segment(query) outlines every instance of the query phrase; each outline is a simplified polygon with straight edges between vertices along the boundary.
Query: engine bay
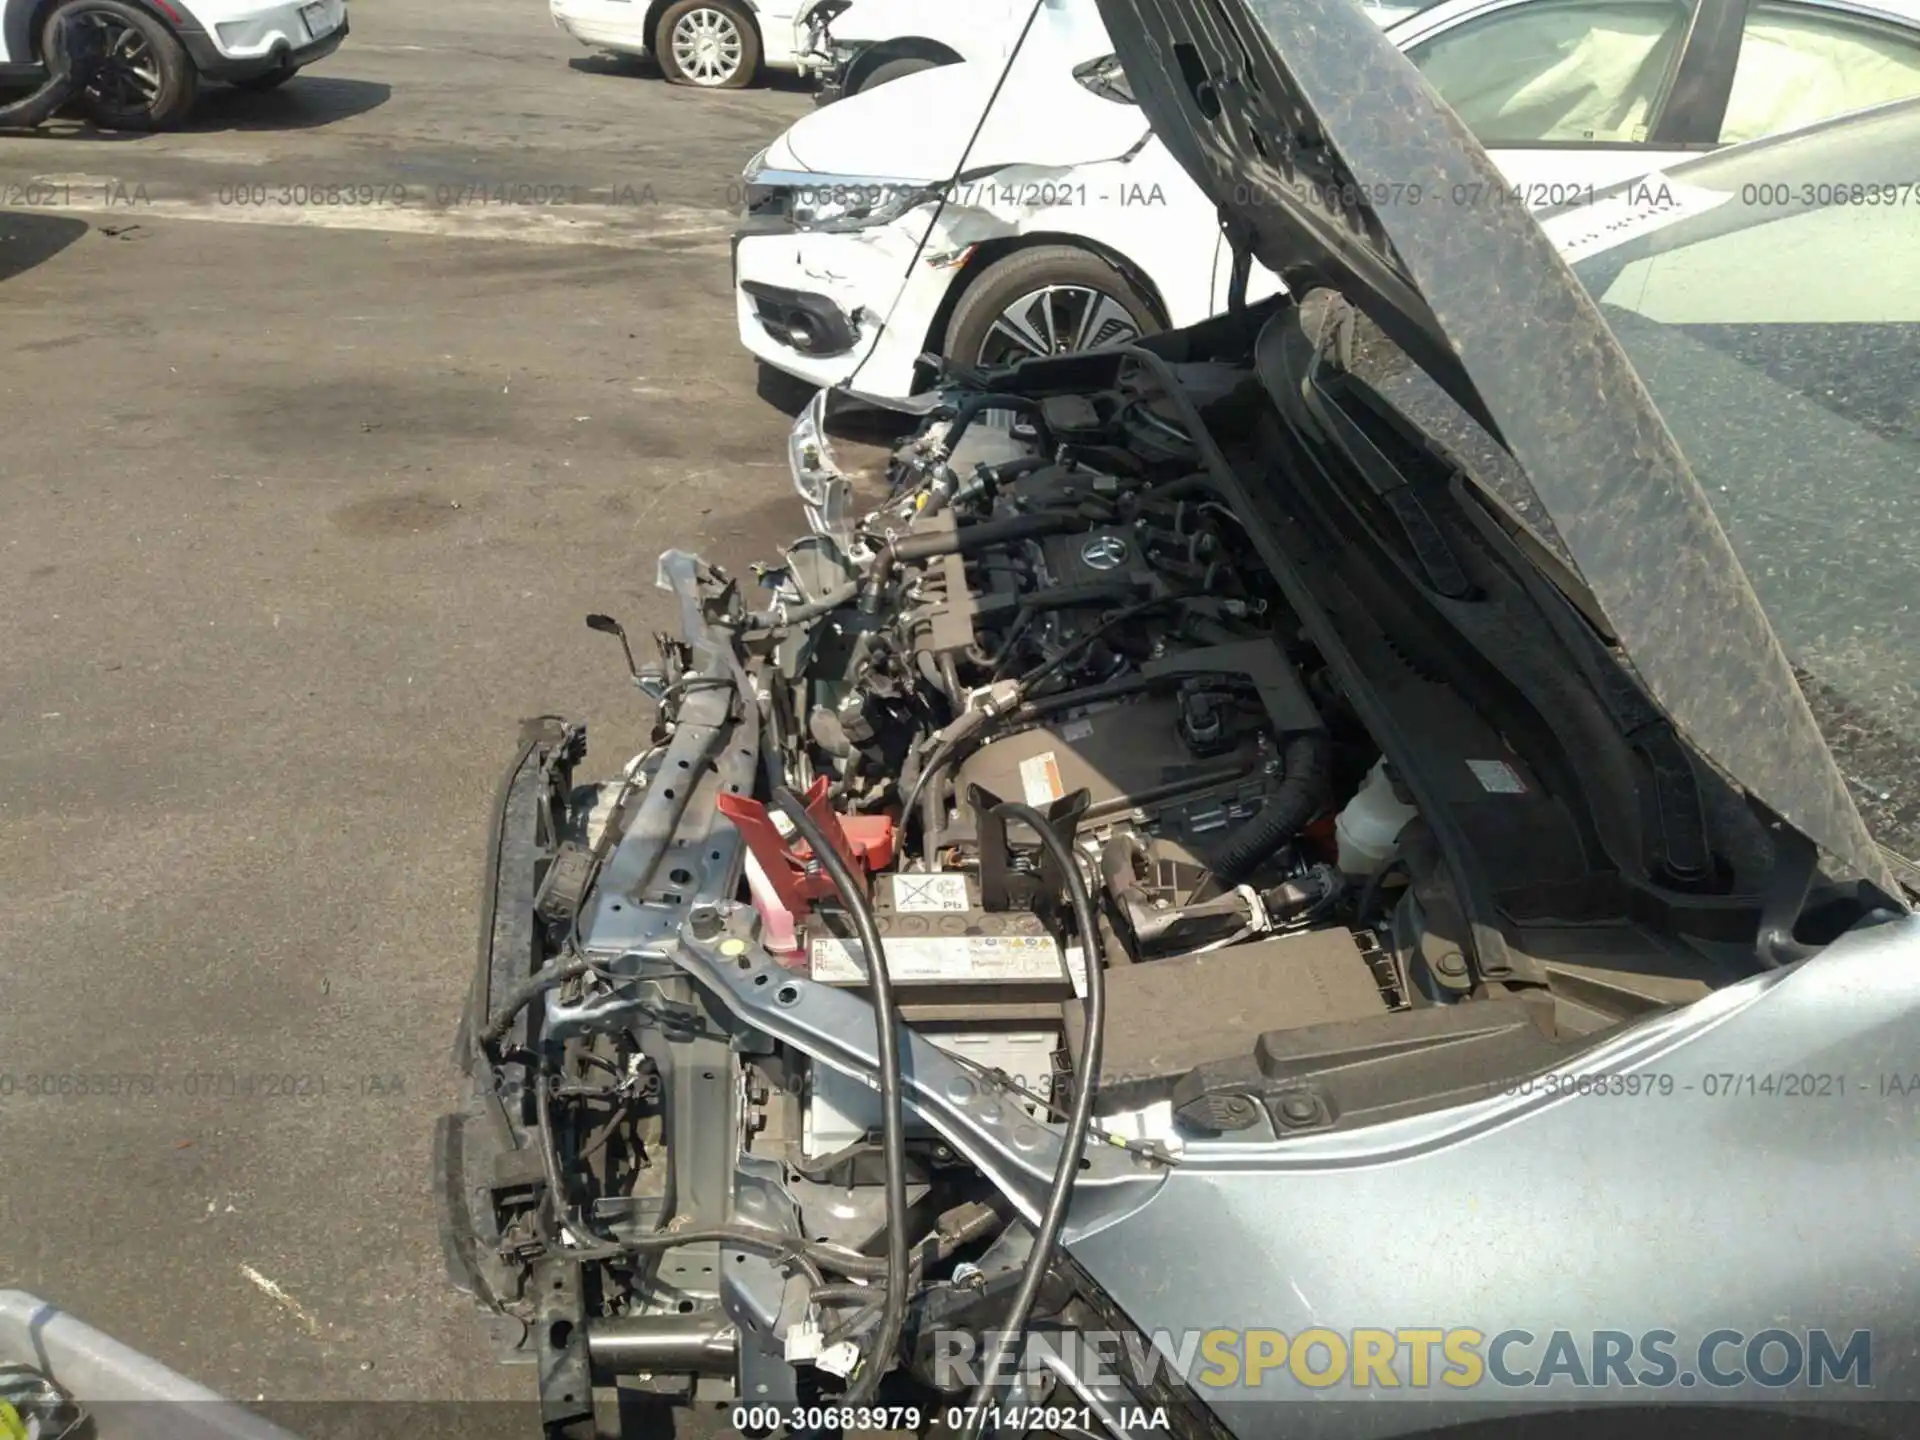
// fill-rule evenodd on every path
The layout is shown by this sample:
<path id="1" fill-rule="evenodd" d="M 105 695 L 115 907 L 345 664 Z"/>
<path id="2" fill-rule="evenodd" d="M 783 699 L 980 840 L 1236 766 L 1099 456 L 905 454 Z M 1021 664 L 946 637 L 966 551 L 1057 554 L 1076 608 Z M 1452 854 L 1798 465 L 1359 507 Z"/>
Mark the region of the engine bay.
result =
<path id="1" fill-rule="evenodd" d="M 826 397 L 795 427 L 792 468 L 812 531 L 747 579 L 671 551 L 659 568 L 683 621 L 632 678 L 659 709 L 652 746 L 608 780 L 584 781 L 585 726 L 531 723 L 501 799 L 480 974 L 461 1044 L 472 1090 L 439 1139 L 449 1173 L 471 1173 L 484 1145 L 490 1178 L 444 1196 L 454 1272 L 494 1315 L 505 1347 L 537 1362 L 550 1426 L 587 1417 L 610 1396 L 775 1403 L 940 1389 L 926 1338 L 937 1331 L 1104 1315 L 1071 1263 L 1075 1230 L 1140 1202 L 1166 1170 L 1210 1146 L 1283 1143 L 1496 1093 L 1613 1028 L 1752 974 L 1775 857 L 1764 822 L 1682 748 L 1568 605 L 1532 584 L 1523 532 L 1464 490 L 1460 474 L 1339 374 L 1309 385 L 1405 477 L 1398 488 L 1355 484 L 1304 446 L 1285 349 L 1263 341 L 1223 359 L 1171 345 L 1077 358 L 943 390 L 890 462 L 883 499 L 861 516 L 825 437 Z M 1029 1400 L 1070 1380 L 1028 1377 Z"/>

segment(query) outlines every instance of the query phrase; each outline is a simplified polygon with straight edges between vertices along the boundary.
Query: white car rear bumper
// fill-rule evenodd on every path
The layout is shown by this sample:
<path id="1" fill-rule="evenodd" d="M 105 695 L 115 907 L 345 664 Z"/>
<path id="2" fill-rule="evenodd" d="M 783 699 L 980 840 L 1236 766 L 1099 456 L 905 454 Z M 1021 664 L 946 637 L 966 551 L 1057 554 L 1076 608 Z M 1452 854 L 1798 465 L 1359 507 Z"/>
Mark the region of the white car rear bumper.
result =
<path id="1" fill-rule="evenodd" d="M 550 11 L 554 24 L 584 45 L 642 57 L 649 55 L 649 38 L 645 32 L 646 5 L 635 0 L 551 0 Z"/>

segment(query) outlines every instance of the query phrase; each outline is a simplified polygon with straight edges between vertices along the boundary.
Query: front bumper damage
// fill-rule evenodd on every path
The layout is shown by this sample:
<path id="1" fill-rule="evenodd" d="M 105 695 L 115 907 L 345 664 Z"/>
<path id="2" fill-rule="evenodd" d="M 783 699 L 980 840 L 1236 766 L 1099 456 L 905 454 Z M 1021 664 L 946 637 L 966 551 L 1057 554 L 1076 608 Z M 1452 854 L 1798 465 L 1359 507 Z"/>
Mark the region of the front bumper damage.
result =
<path id="1" fill-rule="evenodd" d="M 997 172 L 992 185 L 968 186 L 936 210 L 926 204 L 892 221 L 857 230 L 804 230 L 780 216 L 755 215 L 742 223 L 732 240 L 737 330 L 743 346 L 763 362 L 820 388 L 854 384 L 875 395 L 906 397 L 922 387 L 921 357 L 939 346 L 939 319 L 954 287 L 963 282 L 980 246 L 1083 224 L 1086 211 L 1074 209 L 1070 199 L 1086 188 L 1061 184 L 1067 168 L 1018 165 Z M 1019 197 L 1048 192 L 1058 184 L 1064 202 L 1059 207 L 1022 203 Z M 825 188 L 841 182 L 822 176 Z M 1125 159 L 1104 163 L 1124 167 Z"/>
<path id="2" fill-rule="evenodd" d="M 752 281 L 743 281 L 741 288 L 754 305 L 755 319 L 778 342 L 801 353 L 826 358 L 847 354 L 859 339 L 853 321 L 829 296 Z"/>
<path id="3" fill-rule="evenodd" d="M 913 262 L 918 226 L 925 226 L 925 210 L 893 223 L 851 233 L 803 232 L 791 227 L 746 229 L 735 238 L 736 325 L 742 345 L 758 359 L 821 389 L 851 382 L 857 374 L 862 387 L 881 394 L 907 395 L 915 388 L 916 365 L 927 346 L 929 327 L 957 271 L 955 262 L 929 263 L 941 254 L 930 244 L 918 262 Z M 796 346 L 787 307 L 775 306 L 775 325 L 768 325 L 766 296 L 782 296 L 818 319 L 830 349 L 809 351 Z"/>
<path id="4" fill-rule="evenodd" d="M 664 1251 L 653 1275 L 670 1308 L 638 1314 L 598 1315 L 565 1238 L 542 1233 L 542 1192 L 558 1178 L 544 1149 L 538 1098 L 515 1065 L 495 1063 L 479 1042 L 494 1024 L 498 1054 L 525 1053 L 631 1012 L 662 1080 L 666 1173 L 631 1197 L 595 1203 L 599 1231 L 620 1240 L 731 1227 L 765 1232 L 772 1247 L 805 1241 L 781 1165 L 746 1153 L 760 1097 L 739 1083 L 733 1055 L 784 1045 L 838 1074 L 872 1086 L 879 1065 L 873 1009 L 865 997 L 802 979 L 761 946 L 754 907 L 736 901 L 746 859 L 741 834 L 719 809 L 721 795 L 751 792 L 761 757 L 758 714 L 730 643 L 708 623 L 709 607 L 731 602 L 734 587 L 693 556 L 671 551 L 660 560 L 660 585 L 678 598 L 690 685 L 657 773 L 701 775 L 692 785 L 651 784 L 589 887 L 590 947 L 599 972 L 621 983 L 590 1001 L 558 986 L 499 1031 L 497 1019 L 548 959 L 555 894 L 567 889 L 563 840 L 576 767 L 586 754 L 586 727 L 551 716 L 527 722 L 495 803 L 489 837 L 479 953 L 453 1056 L 464 1077 L 461 1105 L 437 1124 L 433 1146 L 438 1219 L 449 1278 L 489 1313 L 493 1336 L 507 1359 L 535 1364 L 547 1436 L 593 1435 L 593 1396 L 622 1376 L 681 1399 L 749 1397 L 769 1407 L 799 1403 L 786 1337 L 806 1318 L 805 1287 L 757 1246 L 695 1241 Z M 903 1040 L 904 1103 L 1033 1223 L 1061 1154 L 1057 1128 L 1036 1123 L 1018 1101 L 909 1028 Z M 1124 1150 L 1094 1148 L 1082 1165 L 1070 1237 L 1140 1206 L 1165 1174 Z M 874 1216 L 854 1216 L 836 1244 L 870 1239 Z"/>
<path id="5" fill-rule="evenodd" d="M 816 107 L 825 107 L 844 97 L 849 75 L 864 46 L 828 40 L 803 58 L 803 72 L 810 76 L 815 86 L 814 101 Z"/>
<path id="6" fill-rule="evenodd" d="M 533 1114 L 522 1089 L 476 1054 L 476 1037 L 517 986 L 537 968 L 536 899 L 560 844 L 555 819 L 570 787 L 573 768 L 585 754 L 585 728 L 548 716 L 524 723 L 516 755 L 498 791 L 489 826 L 478 959 L 457 1033 L 453 1059 L 464 1078 L 459 1109 L 441 1118 L 434 1131 L 433 1167 L 438 1224 L 449 1279 L 487 1312 L 491 1338 L 506 1359 L 539 1363 L 544 1424 L 563 1425 L 588 1418 L 586 1330 L 577 1268 L 550 1262 L 528 1271 L 517 1258 L 541 1247 L 533 1227 L 544 1178 Z M 515 1046 L 525 1044 L 531 1020 L 522 1013 L 506 1039 Z"/>
<path id="7" fill-rule="evenodd" d="M 853 60 L 862 47 L 836 40 L 831 31 L 831 22 L 849 8 L 848 0 L 825 0 L 812 8 L 806 18 L 806 35 L 795 56 L 796 68 L 801 75 L 811 78 L 816 88 L 815 106 L 828 105 L 843 95 L 846 78 Z"/>

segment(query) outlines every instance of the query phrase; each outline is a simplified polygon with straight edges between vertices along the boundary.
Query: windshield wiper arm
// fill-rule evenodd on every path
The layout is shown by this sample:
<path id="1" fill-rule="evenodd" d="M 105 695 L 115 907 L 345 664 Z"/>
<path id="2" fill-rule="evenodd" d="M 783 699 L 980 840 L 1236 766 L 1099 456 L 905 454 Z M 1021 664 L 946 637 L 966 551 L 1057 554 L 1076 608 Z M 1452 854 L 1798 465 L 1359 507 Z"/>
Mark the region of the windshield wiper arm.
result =
<path id="1" fill-rule="evenodd" d="M 1356 312 L 1342 304 L 1325 316 L 1319 339 L 1308 336 L 1304 324 L 1289 329 L 1281 352 L 1292 384 L 1287 394 L 1291 422 L 1327 443 L 1353 468 L 1396 522 L 1429 588 L 1448 600 L 1470 599 L 1473 588 L 1448 541 L 1409 477 L 1380 450 L 1369 435 L 1337 402 L 1331 402 L 1320 384 L 1320 373 L 1330 351 L 1343 374 L 1350 364 Z"/>

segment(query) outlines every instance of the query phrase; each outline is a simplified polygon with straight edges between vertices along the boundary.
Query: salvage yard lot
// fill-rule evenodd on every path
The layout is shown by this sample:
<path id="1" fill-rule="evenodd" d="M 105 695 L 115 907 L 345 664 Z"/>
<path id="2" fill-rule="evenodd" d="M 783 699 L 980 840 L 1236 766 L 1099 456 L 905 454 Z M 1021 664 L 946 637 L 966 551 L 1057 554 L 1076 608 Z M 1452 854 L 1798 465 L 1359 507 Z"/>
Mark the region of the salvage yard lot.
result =
<path id="1" fill-rule="evenodd" d="M 592 760 L 610 769 L 638 747 L 651 716 L 584 613 L 611 610 L 642 636 L 669 618 L 652 585 L 655 552 L 681 542 L 739 568 L 791 531 L 783 414 L 762 400 L 733 332 L 727 242 L 741 164 L 811 103 L 793 88 L 703 95 L 592 61 L 550 26 L 541 0 L 373 0 L 340 52 L 275 95 L 215 94 L 190 132 L 149 138 L 58 133 L 0 140 L 0 413 L 7 453 L 0 493 L 0 954 L 0 1284 L 31 1289 L 200 1381 L 244 1400 L 530 1398 L 532 1373 L 493 1366 L 473 1310 L 445 1286 L 427 1183 L 431 1125 L 452 1091 L 449 1048 L 471 966 L 483 822 L 520 718 L 557 707 L 594 717 Z"/>

